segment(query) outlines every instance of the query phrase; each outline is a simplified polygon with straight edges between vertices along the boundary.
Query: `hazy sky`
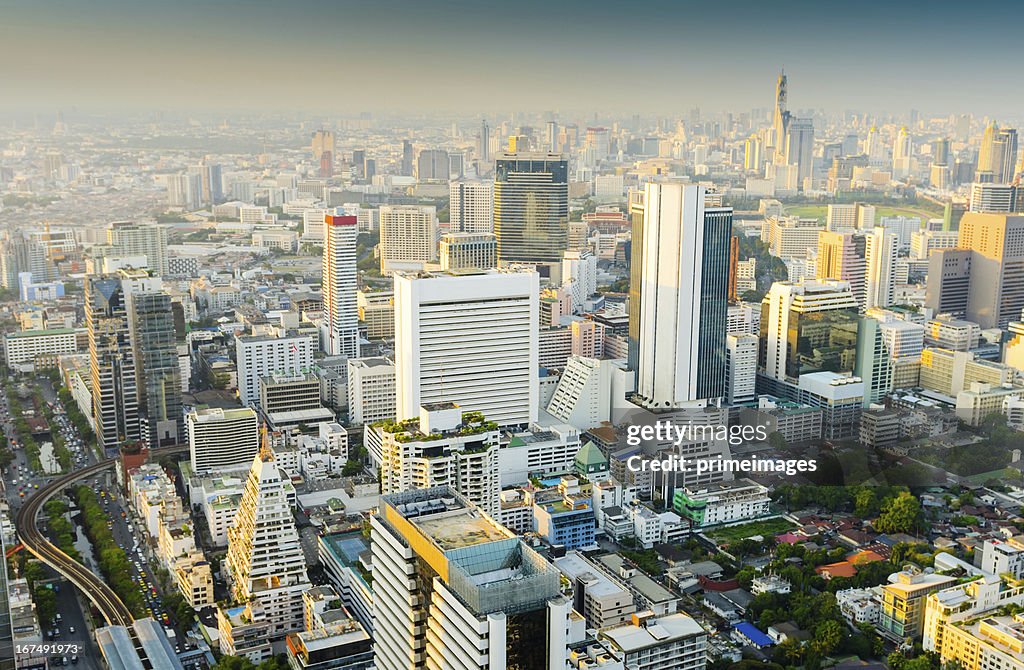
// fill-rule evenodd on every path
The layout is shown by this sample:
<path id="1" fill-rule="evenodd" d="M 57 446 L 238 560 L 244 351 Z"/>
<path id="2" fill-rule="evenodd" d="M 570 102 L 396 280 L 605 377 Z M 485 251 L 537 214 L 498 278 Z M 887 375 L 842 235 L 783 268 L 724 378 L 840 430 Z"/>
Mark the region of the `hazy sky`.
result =
<path id="1" fill-rule="evenodd" d="M 0 0 L 0 108 L 42 111 L 64 108 L 305 110 L 338 113 L 369 111 L 487 111 L 540 110 L 678 113 L 695 106 L 709 111 L 770 106 L 775 75 L 784 66 L 790 79 L 790 107 L 905 112 L 913 107 L 928 113 L 970 112 L 1020 118 L 1024 103 L 1021 72 L 1021 24 L 1011 4 L 980 0 L 889 3 L 882 0 L 737 0 L 693 2 L 689 0 L 506 0 L 499 2 L 452 0 L 21 0 Z"/>

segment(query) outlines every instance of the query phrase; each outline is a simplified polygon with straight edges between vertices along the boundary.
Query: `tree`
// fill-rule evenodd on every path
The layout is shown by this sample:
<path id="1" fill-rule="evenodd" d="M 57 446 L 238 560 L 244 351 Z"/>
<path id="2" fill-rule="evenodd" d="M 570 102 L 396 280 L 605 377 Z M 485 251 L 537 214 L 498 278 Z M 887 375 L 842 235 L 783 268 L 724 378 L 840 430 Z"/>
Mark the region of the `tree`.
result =
<path id="1" fill-rule="evenodd" d="M 914 531 L 920 523 L 922 514 L 920 504 L 916 497 L 904 490 L 894 498 L 890 498 L 883 501 L 880 514 L 875 523 L 876 530 L 883 533 L 909 533 Z"/>
<path id="2" fill-rule="evenodd" d="M 838 647 L 843 638 L 843 630 L 841 624 L 835 620 L 825 620 L 818 624 L 815 629 L 812 641 L 813 648 L 822 655 L 828 655 Z"/>
<path id="3" fill-rule="evenodd" d="M 857 517 L 864 518 L 873 517 L 879 510 L 877 496 L 873 489 L 864 487 L 858 490 L 855 496 L 855 513 Z"/>
<path id="4" fill-rule="evenodd" d="M 780 432 L 776 431 L 769 434 L 768 439 L 769 446 L 775 451 L 779 452 L 783 451 L 787 448 L 788 444 L 784 436 Z"/>
<path id="5" fill-rule="evenodd" d="M 256 666 L 246 657 L 227 655 L 221 657 L 219 661 L 214 665 L 212 670 L 255 670 Z"/>
<path id="6" fill-rule="evenodd" d="M 195 614 L 193 609 L 185 600 L 180 592 L 176 591 L 167 596 L 164 603 L 168 611 L 177 623 L 189 626 L 194 620 Z"/>
<path id="7" fill-rule="evenodd" d="M 773 656 L 774 660 L 793 666 L 799 665 L 803 656 L 804 650 L 802 644 L 794 638 L 787 637 L 776 649 Z"/>
<path id="8" fill-rule="evenodd" d="M 35 603 L 38 616 L 41 622 L 48 622 L 52 620 L 56 613 L 56 595 L 49 585 L 40 584 L 35 587 L 33 594 L 33 599 Z"/>

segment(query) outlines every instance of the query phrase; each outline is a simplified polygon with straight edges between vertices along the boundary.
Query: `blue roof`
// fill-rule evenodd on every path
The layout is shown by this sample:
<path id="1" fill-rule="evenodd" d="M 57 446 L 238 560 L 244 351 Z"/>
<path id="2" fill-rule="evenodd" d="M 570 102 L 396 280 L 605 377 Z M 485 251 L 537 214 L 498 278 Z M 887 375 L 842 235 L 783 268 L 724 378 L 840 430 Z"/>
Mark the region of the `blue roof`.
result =
<path id="1" fill-rule="evenodd" d="M 735 625 L 734 628 L 755 645 L 759 647 L 769 646 L 774 643 L 765 633 L 761 631 L 751 623 L 747 622 L 742 622 Z"/>

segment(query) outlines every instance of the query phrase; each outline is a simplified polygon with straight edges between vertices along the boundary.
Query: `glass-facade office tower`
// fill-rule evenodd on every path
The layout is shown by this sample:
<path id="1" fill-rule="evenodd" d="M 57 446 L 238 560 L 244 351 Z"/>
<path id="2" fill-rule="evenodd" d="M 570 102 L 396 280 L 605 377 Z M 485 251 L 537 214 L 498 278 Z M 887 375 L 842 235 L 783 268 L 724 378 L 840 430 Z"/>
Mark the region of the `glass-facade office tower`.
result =
<path id="1" fill-rule="evenodd" d="M 801 282 L 775 282 L 762 304 L 760 343 L 760 366 L 768 377 L 780 381 L 796 381 L 800 375 L 822 371 L 849 372 L 855 368 L 859 317 L 858 304 L 852 293 L 848 282 L 827 280 L 819 281 L 806 280 Z"/>
<path id="2" fill-rule="evenodd" d="M 725 393 L 726 359 L 725 341 L 727 314 L 729 254 L 732 228 L 732 208 L 705 207 L 705 189 L 699 186 L 677 183 L 653 183 L 646 186 L 643 208 L 642 235 L 632 243 L 641 247 L 632 256 L 640 263 L 632 269 L 634 280 L 638 279 L 637 380 L 636 402 L 650 409 L 675 409 L 722 397 Z M 632 210 L 638 214 L 639 203 Z"/>
<path id="3" fill-rule="evenodd" d="M 184 428 L 183 421 L 180 372 L 176 344 L 175 327 L 170 295 L 162 292 L 144 292 L 131 295 L 131 324 L 139 397 L 141 436 L 153 447 L 178 444 L 184 441 Z"/>
<path id="4" fill-rule="evenodd" d="M 568 247 L 568 163 L 560 154 L 538 153 L 504 153 L 496 161 L 494 192 L 494 229 L 497 239 L 497 252 L 499 263 L 503 265 L 517 262 L 547 264 L 561 263 L 563 253 Z"/>
<path id="5" fill-rule="evenodd" d="M 121 279 L 115 276 L 87 277 L 85 283 L 86 317 L 89 345 L 91 388 L 97 440 L 103 449 L 115 448 L 125 441 L 135 441 L 141 438 L 137 385 L 137 376 L 129 324 L 127 298 Z"/>

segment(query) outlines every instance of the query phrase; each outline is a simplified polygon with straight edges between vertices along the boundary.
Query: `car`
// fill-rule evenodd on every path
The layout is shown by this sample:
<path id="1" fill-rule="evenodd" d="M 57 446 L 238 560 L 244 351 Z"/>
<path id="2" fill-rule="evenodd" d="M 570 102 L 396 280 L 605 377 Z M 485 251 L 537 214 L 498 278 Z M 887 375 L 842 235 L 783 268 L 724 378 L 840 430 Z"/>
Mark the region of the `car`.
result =
<path id="1" fill-rule="evenodd" d="M 66 656 L 62 658 L 62 665 L 66 666 L 69 664 L 69 660 Z"/>
<path id="2" fill-rule="evenodd" d="M 78 662 L 78 656 L 76 655 L 72 655 L 71 659 L 71 663 L 73 664 L 77 664 Z"/>
<path id="3" fill-rule="evenodd" d="M 69 628 L 69 632 L 70 634 L 74 634 L 75 632 L 75 628 L 74 626 L 70 626 Z"/>

